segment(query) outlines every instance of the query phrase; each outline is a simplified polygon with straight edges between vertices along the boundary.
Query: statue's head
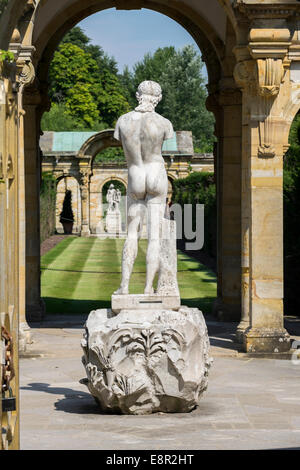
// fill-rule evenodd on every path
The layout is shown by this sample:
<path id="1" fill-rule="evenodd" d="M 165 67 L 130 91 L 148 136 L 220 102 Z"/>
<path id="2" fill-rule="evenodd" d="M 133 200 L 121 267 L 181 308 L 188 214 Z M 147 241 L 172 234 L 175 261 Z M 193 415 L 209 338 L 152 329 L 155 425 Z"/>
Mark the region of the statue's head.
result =
<path id="1" fill-rule="evenodd" d="M 114 188 L 114 184 L 110 184 L 109 189 L 113 189 Z"/>
<path id="2" fill-rule="evenodd" d="M 136 93 L 136 97 L 140 105 L 134 109 L 137 111 L 144 112 L 152 112 L 155 108 L 162 98 L 162 91 L 160 86 L 157 82 L 151 81 L 143 81 L 139 86 Z"/>

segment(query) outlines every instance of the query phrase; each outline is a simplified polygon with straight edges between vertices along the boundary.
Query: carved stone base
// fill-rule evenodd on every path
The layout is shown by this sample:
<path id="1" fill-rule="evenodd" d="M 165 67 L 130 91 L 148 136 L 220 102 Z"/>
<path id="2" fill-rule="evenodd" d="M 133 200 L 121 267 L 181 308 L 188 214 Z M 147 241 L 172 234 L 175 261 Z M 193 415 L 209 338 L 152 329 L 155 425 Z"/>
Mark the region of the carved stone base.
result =
<path id="1" fill-rule="evenodd" d="M 249 321 L 243 320 L 242 320 L 239 324 L 236 331 L 236 341 L 241 344 L 245 343 L 244 342 L 244 338 L 246 330 L 249 329 Z"/>
<path id="2" fill-rule="evenodd" d="M 31 330 L 29 326 L 26 321 L 19 324 L 19 340 L 18 344 L 19 348 L 19 352 L 22 353 L 26 352 L 27 343 L 28 344 L 32 343 L 31 342 Z"/>
<path id="3" fill-rule="evenodd" d="M 161 309 L 178 310 L 181 304 L 179 294 L 178 296 L 174 295 L 160 295 L 155 293 L 151 295 L 143 294 L 113 294 L 111 301 L 112 310 L 114 313 L 118 313 L 123 310 L 150 310 L 163 310 Z"/>
<path id="4" fill-rule="evenodd" d="M 118 211 L 114 212 L 111 212 L 107 213 L 106 218 L 106 232 L 112 234 L 116 234 L 122 232 L 121 219 L 121 213 Z"/>
<path id="5" fill-rule="evenodd" d="M 82 360 L 88 377 L 83 381 L 103 411 L 127 414 L 147 414 L 155 412 L 189 412 L 197 406 L 200 398 L 208 384 L 208 373 L 212 360 L 209 355 L 209 342 L 205 320 L 200 310 L 182 306 L 178 311 L 170 310 L 123 310 L 117 315 L 110 310 L 102 309 L 91 312 L 86 323 L 82 346 L 84 353 Z"/>

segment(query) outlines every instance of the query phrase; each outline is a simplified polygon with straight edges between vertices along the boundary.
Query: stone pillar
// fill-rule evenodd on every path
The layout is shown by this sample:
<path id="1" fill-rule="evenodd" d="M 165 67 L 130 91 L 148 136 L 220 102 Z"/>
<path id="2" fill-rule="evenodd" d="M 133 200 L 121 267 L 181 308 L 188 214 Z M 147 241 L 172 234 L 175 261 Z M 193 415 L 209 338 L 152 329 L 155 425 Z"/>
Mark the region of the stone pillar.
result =
<path id="1" fill-rule="evenodd" d="M 37 107 L 40 105 L 40 94 L 35 88 L 31 87 L 25 90 L 23 105 L 25 111 L 24 124 L 24 142 L 25 164 L 25 196 L 26 218 L 26 317 L 28 321 L 40 321 L 43 317 L 45 313 L 45 308 L 44 303 L 41 299 L 40 276 L 40 208 L 39 204 L 40 196 L 40 182 L 41 176 L 40 167 L 39 142 L 39 124 Z"/>
<path id="2" fill-rule="evenodd" d="M 245 351 L 255 353 L 280 353 L 290 349 L 289 337 L 283 326 L 283 196 L 282 192 L 283 176 L 283 155 L 285 144 L 283 133 L 286 126 L 282 111 L 289 99 L 289 80 L 283 80 L 286 72 L 285 51 L 283 47 L 276 51 L 276 45 L 259 43 L 250 48 L 252 58 L 245 60 L 244 48 L 235 50 L 239 61 L 235 70 L 235 77 L 243 92 L 242 196 L 242 286 L 242 320 L 238 329 L 238 338 L 243 340 Z M 267 57 L 269 52 L 272 57 Z"/>
<path id="3" fill-rule="evenodd" d="M 19 191 L 18 126 L 18 102 L 15 64 L 0 62 L 0 69 L 0 315 L 1 337 L 0 352 L 1 350 L 0 380 L 1 388 L 7 381 L 8 374 L 6 374 L 3 368 L 4 363 L 10 368 L 10 378 L 9 383 L 13 395 L 16 399 L 16 410 L 11 412 L 0 411 L 1 433 L 0 449 L 17 450 L 19 447 L 19 381 L 18 358 L 19 324 L 19 218 L 18 203 Z M 9 392 L 6 385 L 4 392 L 5 398 L 9 398 Z M 12 346 L 13 355 L 9 354 Z"/>
<path id="4" fill-rule="evenodd" d="M 35 70 L 31 61 L 31 56 L 33 51 L 33 47 L 28 47 L 23 49 L 18 60 L 18 68 L 19 72 L 17 78 L 20 85 L 18 92 L 18 102 L 19 124 L 18 129 L 19 133 L 18 144 L 19 176 L 19 180 L 18 184 L 19 188 L 19 269 L 19 351 L 23 353 L 26 349 L 26 346 L 31 340 L 30 328 L 26 320 L 26 216 L 25 193 L 25 165 L 24 142 L 24 118 L 25 112 L 23 108 L 23 96 L 25 87 L 31 84 L 35 77 Z"/>
<path id="5" fill-rule="evenodd" d="M 89 237 L 91 232 L 90 231 L 90 217 L 89 213 L 90 207 L 90 177 L 92 173 L 89 163 L 85 163 L 81 164 L 80 162 L 81 185 L 80 183 L 81 203 L 82 216 L 81 219 L 81 236 L 85 237 Z"/>
<path id="6" fill-rule="evenodd" d="M 231 78 L 220 82 L 218 91 L 209 96 L 208 109 L 214 112 L 216 119 L 216 135 L 218 139 L 215 158 L 215 175 L 217 190 L 217 278 L 218 282 L 217 299 L 214 305 L 214 313 L 221 321 L 239 321 L 241 313 L 241 274 L 240 270 L 241 256 L 241 227 L 240 223 L 241 211 L 240 189 L 241 185 L 241 140 L 242 128 L 241 124 L 242 106 L 242 95 Z"/>

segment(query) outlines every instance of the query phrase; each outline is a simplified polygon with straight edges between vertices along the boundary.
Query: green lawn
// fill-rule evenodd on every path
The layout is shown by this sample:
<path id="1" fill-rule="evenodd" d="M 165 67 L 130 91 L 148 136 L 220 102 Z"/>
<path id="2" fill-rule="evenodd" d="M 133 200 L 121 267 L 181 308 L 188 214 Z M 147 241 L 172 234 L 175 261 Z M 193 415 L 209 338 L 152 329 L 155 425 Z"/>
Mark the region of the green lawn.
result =
<path id="1" fill-rule="evenodd" d="M 116 239 L 107 239 L 68 237 L 43 256 L 41 262 L 41 272 L 42 296 L 46 304 L 47 313 L 89 313 L 92 309 L 109 307 L 112 293 L 119 287 L 121 276 L 121 259 L 124 240 Z M 204 313 L 210 313 L 211 305 L 216 296 L 216 277 L 211 271 L 194 259 L 179 251 L 178 256 L 178 279 L 182 303 L 191 307 L 199 307 Z M 147 240 L 140 240 L 139 250 L 131 280 L 130 293 L 143 293 L 145 278 L 145 256 L 147 244 Z"/>

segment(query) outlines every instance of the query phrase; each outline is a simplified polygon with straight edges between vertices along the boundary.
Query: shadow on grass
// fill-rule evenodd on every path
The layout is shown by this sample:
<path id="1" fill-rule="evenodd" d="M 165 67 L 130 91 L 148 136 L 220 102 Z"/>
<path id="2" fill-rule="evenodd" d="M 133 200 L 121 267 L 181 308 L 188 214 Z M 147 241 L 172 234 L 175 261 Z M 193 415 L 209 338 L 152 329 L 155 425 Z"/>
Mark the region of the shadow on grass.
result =
<path id="1" fill-rule="evenodd" d="M 107 308 L 111 308 L 111 301 L 103 299 L 96 300 L 92 300 L 64 299 L 49 297 L 43 297 L 46 306 L 46 310 L 47 314 L 88 314 L 92 310 Z"/>
<path id="2" fill-rule="evenodd" d="M 209 296 L 211 297 L 194 298 L 190 298 L 192 299 L 181 297 L 181 304 L 192 308 L 197 308 L 202 311 L 203 314 L 211 314 L 213 302 L 215 301 L 216 297 L 214 296 Z"/>
<path id="3" fill-rule="evenodd" d="M 111 300 L 102 299 L 96 300 L 90 300 L 64 299 L 48 297 L 43 297 L 46 306 L 46 310 L 47 314 L 51 314 L 55 315 L 62 314 L 87 314 L 93 310 L 105 308 L 111 308 Z M 191 299 L 182 297 L 181 300 L 181 304 L 193 308 L 198 308 L 205 314 L 211 313 L 212 307 L 215 297 L 211 296 L 210 297 L 194 298 Z"/>

